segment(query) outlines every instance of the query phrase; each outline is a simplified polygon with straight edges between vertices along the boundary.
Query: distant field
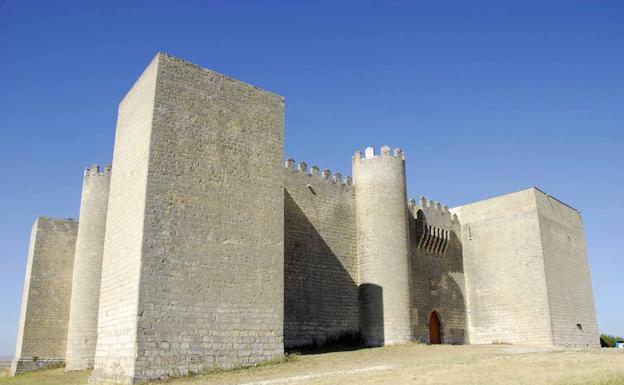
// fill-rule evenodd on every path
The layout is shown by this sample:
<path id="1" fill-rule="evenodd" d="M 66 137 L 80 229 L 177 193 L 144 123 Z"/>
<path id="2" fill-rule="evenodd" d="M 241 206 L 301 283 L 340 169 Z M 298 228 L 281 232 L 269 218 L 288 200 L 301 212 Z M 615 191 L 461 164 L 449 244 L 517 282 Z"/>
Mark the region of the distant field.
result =
<path id="1" fill-rule="evenodd" d="M 0 377 L 8 375 L 8 373 L 11 363 L 11 358 L 9 357 L 4 357 L 0 356 Z"/>
<path id="2" fill-rule="evenodd" d="M 406 345 L 372 349 L 298 356 L 288 362 L 232 371 L 218 372 L 169 381 L 165 384 L 178 385 L 279 385 L 287 384 L 317 385 L 430 384 L 493 385 L 624 385 L 624 350 L 606 349 L 589 349 L 585 350 L 537 348 L 504 345 L 488 346 L 447 346 Z M 53 369 L 24 375 L 14 378 L 0 377 L 0 385 L 86 385 L 90 372 L 64 374 L 62 369 Z"/>

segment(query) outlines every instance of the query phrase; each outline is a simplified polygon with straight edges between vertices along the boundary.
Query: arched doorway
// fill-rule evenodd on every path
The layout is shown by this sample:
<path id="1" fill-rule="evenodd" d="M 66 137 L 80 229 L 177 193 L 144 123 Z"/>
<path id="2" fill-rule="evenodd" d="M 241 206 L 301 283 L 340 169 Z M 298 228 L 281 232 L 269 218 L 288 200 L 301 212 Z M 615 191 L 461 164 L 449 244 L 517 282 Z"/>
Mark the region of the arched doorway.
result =
<path id="1" fill-rule="evenodd" d="M 441 325 L 440 318 L 437 312 L 433 311 L 430 316 L 429 322 L 430 344 L 441 344 Z"/>

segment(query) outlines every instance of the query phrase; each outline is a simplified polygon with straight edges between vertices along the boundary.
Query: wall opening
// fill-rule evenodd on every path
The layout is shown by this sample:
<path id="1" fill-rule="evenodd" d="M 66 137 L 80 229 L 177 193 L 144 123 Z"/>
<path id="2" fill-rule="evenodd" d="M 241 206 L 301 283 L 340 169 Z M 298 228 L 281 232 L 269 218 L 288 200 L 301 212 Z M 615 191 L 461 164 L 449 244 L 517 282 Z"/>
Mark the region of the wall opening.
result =
<path id="1" fill-rule="evenodd" d="M 430 344 L 441 344 L 441 323 L 439 315 L 436 311 L 433 311 L 430 316 L 429 323 Z"/>

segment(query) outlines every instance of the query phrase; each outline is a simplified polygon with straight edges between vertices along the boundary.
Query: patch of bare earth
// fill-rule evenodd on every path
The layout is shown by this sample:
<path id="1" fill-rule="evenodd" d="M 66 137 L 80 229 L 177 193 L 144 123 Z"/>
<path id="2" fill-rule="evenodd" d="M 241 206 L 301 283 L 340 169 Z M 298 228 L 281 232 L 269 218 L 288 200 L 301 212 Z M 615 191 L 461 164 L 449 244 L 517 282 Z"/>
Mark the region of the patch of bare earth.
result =
<path id="1" fill-rule="evenodd" d="M 504 345 L 482 346 L 430 346 L 414 344 L 379 348 L 301 356 L 287 362 L 231 371 L 217 372 L 169 381 L 166 384 L 181 385 L 231 385 L 332 384 L 355 385 L 378 384 L 488 384 L 556 384 L 624 384 L 624 350 L 606 349 L 559 349 Z M 59 370 L 37 373 L 39 381 L 41 376 L 58 377 L 62 382 L 31 382 L 37 383 L 73 385 L 84 384 L 88 376 L 85 372 L 73 379 Z M 19 385 L 11 379 L 0 378 L 0 384 Z M 605 375 L 609 375 L 602 383 L 601 380 Z M 29 381 L 18 384 L 30 385 Z"/>

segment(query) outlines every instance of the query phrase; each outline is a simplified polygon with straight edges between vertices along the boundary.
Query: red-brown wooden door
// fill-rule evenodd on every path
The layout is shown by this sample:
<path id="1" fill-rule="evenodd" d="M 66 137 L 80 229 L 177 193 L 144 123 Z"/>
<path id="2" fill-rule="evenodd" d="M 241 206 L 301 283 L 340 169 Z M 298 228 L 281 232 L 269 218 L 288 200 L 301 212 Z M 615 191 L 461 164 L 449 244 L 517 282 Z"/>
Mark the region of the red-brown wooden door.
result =
<path id="1" fill-rule="evenodd" d="M 437 312 L 431 312 L 429 323 L 430 339 L 430 344 L 441 344 L 440 320 Z"/>

